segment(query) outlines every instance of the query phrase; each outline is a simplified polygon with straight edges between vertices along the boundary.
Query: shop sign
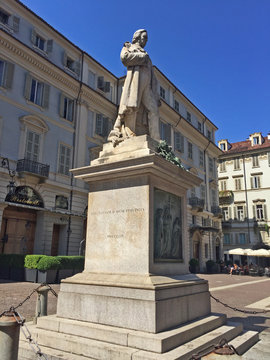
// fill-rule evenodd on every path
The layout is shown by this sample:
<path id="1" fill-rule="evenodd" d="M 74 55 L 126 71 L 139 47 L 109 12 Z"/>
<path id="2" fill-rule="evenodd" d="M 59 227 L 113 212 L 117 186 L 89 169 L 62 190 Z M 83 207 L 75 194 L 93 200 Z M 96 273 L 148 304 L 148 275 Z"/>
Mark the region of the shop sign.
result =
<path id="1" fill-rule="evenodd" d="M 10 194 L 7 195 L 5 201 L 9 202 L 22 204 L 30 206 L 40 207 L 43 208 L 44 204 L 42 199 L 38 193 L 35 190 L 28 186 L 18 186 L 20 187 L 16 187 L 16 189 L 14 193 Z"/>

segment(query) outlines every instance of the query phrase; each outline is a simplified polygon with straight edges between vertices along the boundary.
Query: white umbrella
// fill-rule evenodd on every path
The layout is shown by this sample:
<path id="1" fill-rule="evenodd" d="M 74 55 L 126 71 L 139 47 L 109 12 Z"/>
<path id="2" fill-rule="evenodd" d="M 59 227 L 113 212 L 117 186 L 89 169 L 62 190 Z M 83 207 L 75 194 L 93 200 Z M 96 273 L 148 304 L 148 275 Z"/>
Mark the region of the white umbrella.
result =
<path id="1" fill-rule="evenodd" d="M 246 254 L 249 256 L 267 257 L 270 257 L 270 251 L 265 249 L 260 249 L 256 250 L 251 250 Z"/>
<path id="2" fill-rule="evenodd" d="M 227 252 L 231 255 L 245 255 L 245 249 L 239 248 L 235 248 L 237 249 L 231 249 Z"/>

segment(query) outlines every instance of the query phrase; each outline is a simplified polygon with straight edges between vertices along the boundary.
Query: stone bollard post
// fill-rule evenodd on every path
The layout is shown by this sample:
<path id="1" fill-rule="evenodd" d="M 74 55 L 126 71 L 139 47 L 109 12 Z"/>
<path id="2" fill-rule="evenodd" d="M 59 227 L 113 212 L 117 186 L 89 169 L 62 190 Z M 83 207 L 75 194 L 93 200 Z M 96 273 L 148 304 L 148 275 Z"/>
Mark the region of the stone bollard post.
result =
<path id="1" fill-rule="evenodd" d="M 37 322 L 37 318 L 42 316 L 46 316 L 47 314 L 48 293 L 48 292 L 50 289 L 47 285 L 40 287 L 37 291 L 38 296 L 37 297 L 36 307 L 35 316 L 33 320 L 33 323 L 36 324 Z"/>
<path id="2" fill-rule="evenodd" d="M 17 322 L 13 315 L 12 311 L 8 312 L 0 318 L 0 359 L 11 360 L 18 360 L 18 348 L 19 342 L 20 326 Z"/>

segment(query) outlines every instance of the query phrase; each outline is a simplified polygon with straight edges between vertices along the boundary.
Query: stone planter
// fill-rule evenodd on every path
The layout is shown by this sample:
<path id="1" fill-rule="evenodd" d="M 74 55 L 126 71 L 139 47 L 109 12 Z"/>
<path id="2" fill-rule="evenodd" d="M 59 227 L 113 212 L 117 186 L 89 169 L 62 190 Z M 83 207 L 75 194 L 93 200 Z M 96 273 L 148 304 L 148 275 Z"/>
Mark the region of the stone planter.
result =
<path id="1" fill-rule="evenodd" d="M 56 283 L 57 277 L 57 270 L 48 270 L 44 271 L 38 270 L 37 278 L 37 282 L 40 283 L 46 283 L 50 284 Z"/>
<path id="2" fill-rule="evenodd" d="M 64 279 L 72 276 L 74 273 L 73 269 L 60 269 L 58 272 L 57 282 L 60 283 L 62 279 Z"/>
<path id="3" fill-rule="evenodd" d="M 30 282 L 32 282 L 36 283 L 37 281 L 37 269 L 32 269 L 26 268 L 24 269 L 25 271 L 25 281 Z"/>
<path id="4" fill-rule="evenodd" d="M 10 279 L 16 281 L 24 281 L 25 277 L 25 273 L 24 268 L 17 268 L 11 267 L 10 272 Z M 29 270 L 31 270 L 30 268 Z"/>
<path id="5" fill-rule="evenodd" d="M 0 279 L 9 280 L 10 278 L 10 267 L 6 265 L 7 266 L 0 266 Z"/>

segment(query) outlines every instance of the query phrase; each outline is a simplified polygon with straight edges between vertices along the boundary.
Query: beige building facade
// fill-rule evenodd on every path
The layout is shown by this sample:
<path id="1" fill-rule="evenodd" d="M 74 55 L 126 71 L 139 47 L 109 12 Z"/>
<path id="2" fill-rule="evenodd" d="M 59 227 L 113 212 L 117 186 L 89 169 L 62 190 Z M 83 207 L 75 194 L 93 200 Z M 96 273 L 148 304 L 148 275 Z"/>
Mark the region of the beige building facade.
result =
<path id="1" fill-rule="evenodd" d="M 246 140 L 230 144 L 228 140 L 220 140 L 218 144 L 223 153 L 219 158 L 219 165 L 218 169 L 219 177 L 219 190 L 220 204 L 223 214 L 223 218 L 222 225 L 224 237 L 224 249 L 225 253 L 234 248 L 244 248 L 262 247 L 270 244 L 269 228 L 270 224 L 269 215 L 270 203 L 270 135 L 263 136 L 262 132 L 257 132 L 250 135 Z"/>
<path id="2" fill-rule="evenodd" d="M 12 253 L 78 254 L 85 237 L 88 185 L 81 181 L 74 179 L 69 170 L 87 165 L 97 157 L 116 117 L 123 81 L 67 39 L 20 2 L 15 0 L 7 2 L 0 0 L 0 153 L 2 164 L 0 171 L 0 194 L 1 252 Z M 186 169 L 201 178 L 202 184 L 190 191 L 187 212 L 189 228 L 189 257 L 199 259 L 202 272 L 208 259 L 219 260 L 222 256 L 222 237 L 220 215 L 218 204 L 217 159 L 221 151 L 215 144 L 215 133 L 217 128 L 159 69 L 154 68 L 158 80 L 161 100 L 160 115 L 160 128 L 161 138 L 167 141 Z M 13 180 L 15 184 L 7 189 Z"/>

